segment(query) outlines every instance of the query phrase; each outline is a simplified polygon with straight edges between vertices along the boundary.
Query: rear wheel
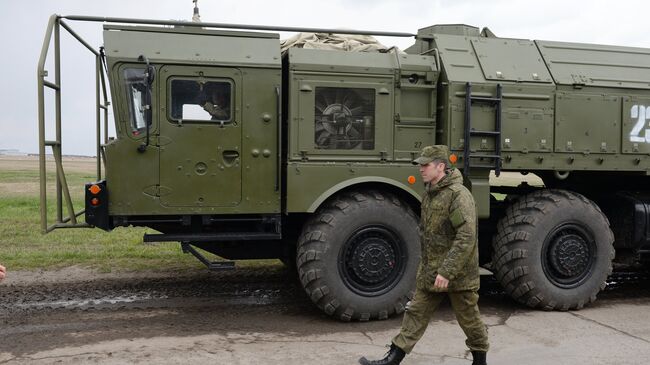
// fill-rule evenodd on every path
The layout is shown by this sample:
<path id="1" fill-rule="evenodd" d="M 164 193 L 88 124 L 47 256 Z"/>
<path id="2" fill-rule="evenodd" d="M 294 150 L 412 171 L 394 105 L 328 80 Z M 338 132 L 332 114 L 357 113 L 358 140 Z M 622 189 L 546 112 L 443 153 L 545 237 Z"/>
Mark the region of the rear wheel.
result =
<path id="1" fill-rule="evenodd" d="M 393 314 L 402 312 L 412 290 L 420 254 L 420 247 L 416 217 L 408 206 L 392 195 L 378 192 L 355 192 L 342 195 L 318 211 L 305 226 L 298 243 L 297 264 L 301 283 L 314 303 L 327 314 L 346 321 L 356 320 L 384 319 Z"/>
<path id="2" fill-rule="evenodd" d="M 606 217 L 594 203 L 580 194 L 562 190 L 542 190 L 523 196 L 508 207 L 504 217 L 499 221 L 493 243 L 494 254 L 493 259 L 495 275 L 509 295 L 519 302 L 535 308 L 564 310 L 579 309 L 595 300 L 599 291 L 605 288 L 607 276 L 612 272 L 612 261 L 614 257 L 613 241 L 614 237 Z"/>

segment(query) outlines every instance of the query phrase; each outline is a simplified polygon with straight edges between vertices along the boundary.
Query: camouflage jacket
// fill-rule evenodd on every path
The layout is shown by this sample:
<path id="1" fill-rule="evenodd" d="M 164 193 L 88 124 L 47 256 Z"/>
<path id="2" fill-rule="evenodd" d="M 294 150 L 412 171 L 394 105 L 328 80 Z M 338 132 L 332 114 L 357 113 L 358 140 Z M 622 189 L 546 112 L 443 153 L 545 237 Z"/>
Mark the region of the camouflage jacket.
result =
<path id="1" fill-rule="evenodd" d="M 420 234 L 422 247 L 422 257 L 417 277 L 417 287 L 425 290 L 442 291 L 433 287 L 437 273 L 449 280 L 448 291 L 475 290 L 479 288 L 478 248 L 477 235 L 477 220 L 475 204 L 472 194 L 463 184 L 463 179 L 461 174 L 457 169 L 453 169 L 435 185 L 427 186 L 422 203 L 421 214 Z"/>

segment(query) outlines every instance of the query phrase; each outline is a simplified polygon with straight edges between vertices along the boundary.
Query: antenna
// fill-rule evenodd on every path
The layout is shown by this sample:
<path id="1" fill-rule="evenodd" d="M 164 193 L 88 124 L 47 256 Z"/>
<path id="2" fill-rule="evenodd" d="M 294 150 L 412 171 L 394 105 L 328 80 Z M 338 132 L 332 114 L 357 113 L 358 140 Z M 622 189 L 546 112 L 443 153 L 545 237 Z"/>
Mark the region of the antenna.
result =
<path id="1" fill-rule="evenodd" d="M 198 5 L 198 0 L 192 0 L 194 4 L 194 7 L 192 19 L 193 22 L 201 22 Z"/>

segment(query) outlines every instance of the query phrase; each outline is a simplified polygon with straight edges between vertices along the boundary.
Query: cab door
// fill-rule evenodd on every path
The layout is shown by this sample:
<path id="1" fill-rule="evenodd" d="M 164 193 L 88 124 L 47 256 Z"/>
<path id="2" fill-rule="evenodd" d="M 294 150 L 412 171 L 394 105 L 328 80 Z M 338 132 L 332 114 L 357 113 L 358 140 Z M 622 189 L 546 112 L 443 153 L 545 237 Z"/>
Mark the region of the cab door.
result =
<path id="1" fill-rule="evenodd" d="M 240 70 L 233 68 L 165 66 L 160 69 L 160 95 L 165 97 L 166 103 L 161 109 L 159 142 L 160 148 L 160 201 L 163 206 L 174 207 L 230 207 L 239 205 L 241 201 L 241 145 L 242 141 L 241 120 L 241 102 L 242 78 Z"/>

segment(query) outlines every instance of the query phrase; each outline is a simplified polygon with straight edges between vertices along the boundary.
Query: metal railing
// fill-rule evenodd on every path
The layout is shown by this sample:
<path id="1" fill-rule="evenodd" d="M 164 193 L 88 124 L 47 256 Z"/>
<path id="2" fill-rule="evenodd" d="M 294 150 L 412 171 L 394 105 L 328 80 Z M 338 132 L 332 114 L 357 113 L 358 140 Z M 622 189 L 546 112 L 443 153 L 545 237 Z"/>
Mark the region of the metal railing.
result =
<path id="1" fill-rule="evenodd" d="M 77 218 L 83 214 L 85 210 L 75 211 L 64 171 L 62 157 L 62 130 L 61 103 L 62 99 L 61 70 L 61 28 L 65 29 L 70 35 L 78 41 L 94 55 L 96 63 L 95 72 L 96 80 L 96 170 L 97 180 L 101 180 L 102 172 L 102 166 L 106 164 L 102 146 L 102 110 L 103 112 L 103 144 L 108 143 L 108 108 L 110 104 L 108 100 L 105 75 L 102 66 L 102 58 L 100 52 L 94 49 L 63 21 L 63 17 L 54 14 L 49 19 L 37 69 L 38 95 L 39 151 L 41 230 L 46 233 L 58 228 L 84 228 L 90 226 L 84 222 L 80 222 Z M 47 190 L 46 151 L 47 147 L 51 147 L 56 169 L 56 220 L 54 224 L 49 225 L 47 207 Z M 55 140 L 46 140 L 45 105 L 45 93 L 46 87 L 55 91 L 54 111 L 55 115 Z M 54 82 L 46 80 L 49 72 L 44 68 L 49 54 L 53 36 L 54 50 Z M 68 214 L 64 217 L 64 203 Z"/>

